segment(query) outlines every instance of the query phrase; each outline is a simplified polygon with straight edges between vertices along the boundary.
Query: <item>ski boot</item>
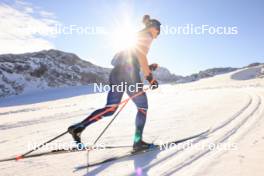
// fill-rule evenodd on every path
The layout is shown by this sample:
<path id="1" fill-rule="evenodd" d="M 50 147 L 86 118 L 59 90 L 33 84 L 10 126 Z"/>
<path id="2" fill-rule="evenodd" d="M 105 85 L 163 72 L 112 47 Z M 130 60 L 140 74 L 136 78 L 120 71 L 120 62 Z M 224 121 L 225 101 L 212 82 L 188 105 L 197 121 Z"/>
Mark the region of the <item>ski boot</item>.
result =
<path id="1" fill-rule="evenodd" d="M 74 125 L 73 125 L 68 128 L 68 132 L 72 135 L 73 138 L 76 143 L 76 144 L 80 144 L 82 143 L 81 140 L 81 135 L 82 131 L 86 128 L 85 127 L 83 124 L 79 123 Z"/>
<path id="2" fill-rule="evenodd" d="M 145 142 L 142 140 L 139 141 L 134 143 L 133 146 L 133 152 L 136 152 L 149 149 L 153 147 L 154 145 L 155 144 Z"/>

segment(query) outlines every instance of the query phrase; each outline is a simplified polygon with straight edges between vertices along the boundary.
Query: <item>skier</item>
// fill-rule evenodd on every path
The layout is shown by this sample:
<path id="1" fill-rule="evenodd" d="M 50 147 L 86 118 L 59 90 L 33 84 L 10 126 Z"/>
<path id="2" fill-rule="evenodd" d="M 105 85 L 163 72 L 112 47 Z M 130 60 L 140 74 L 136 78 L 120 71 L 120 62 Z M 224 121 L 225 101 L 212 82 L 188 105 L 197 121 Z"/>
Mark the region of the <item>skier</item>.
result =
<path id="1" fill-rule="evenodd" d="M 109 80 L 111 89 L 108 93 L 107 100 L 105 107 L 97 110 L 92 113 L 85 119 L 79 123 L 73 125 L 68 128 L 68 132 L 70 133 L 77 144 L 81 143 L 81 134 L 84 129 L 91 124 L 103 118 L 104 117 L 113 115 L 117 109 L 118 105 L 121 101 L 124 91 L 119 91 L 112 85 L 119 85 L 125 83 L 128 87 L 132 85 L 138 88 L 137 91 L 131 91 L 130 89 L 126 89 L 126 93 L 131 97 L 139 92 L 143 91 L 143 85 L 142 81 L 140 77 L 140 70 L 142 70 L 145 78 L 150 84 L 150 88 L 154 89 L 158 88 L 158 82 L 153 77 L 152 71 L 153 71 L 159 66 L 155 64 L 148 65 L 148 61 L 146 56 L 148 52 L 152 42 L 160 33 L 160 29 L 161 23 L 155 19 L 151 19 L 149 15 L 145 15 L 143 18 L 143 22 L 145 26 L 145 28 L 137 33 L 137 43 L 136 47 L 124 50 L 116 54 L 112 60 L 112 64 L 114 67 L 110 74 Z M 135 130 L 133 149 L 137 150 L 149 148 L 150 144 L 142 140 L 143 130 L 145 125 L 148 107 L 148 103 L 146 93 L 144 92 L 138 96 L 131 98 L 137 107 L 138 111 L 136 115 L 136 132 Z M 112 111 L 107 111 L 110 107 Z"/>

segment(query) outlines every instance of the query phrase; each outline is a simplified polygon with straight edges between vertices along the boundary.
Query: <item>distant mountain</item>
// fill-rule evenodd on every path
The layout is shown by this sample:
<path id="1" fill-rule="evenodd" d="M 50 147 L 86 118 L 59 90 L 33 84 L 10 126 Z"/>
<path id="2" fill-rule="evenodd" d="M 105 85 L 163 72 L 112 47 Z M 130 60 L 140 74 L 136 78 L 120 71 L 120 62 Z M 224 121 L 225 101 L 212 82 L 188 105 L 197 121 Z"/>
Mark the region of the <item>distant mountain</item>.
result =
<path id="1" fill-rule="evenodd" d="M 264 64 L 260 64 L 263 66 L 261 66 L 261 70 L 259 74 L 258 73 L 257 77 L 262 78 L 264 78 Z"/>
<path id="2" fill-rule="evenodd" d="M 246 66 L 242 68 L 247 68 L 259 66 L 264 64 L 264 63 L 254 62 L 256 63 L 252 63 L 247 66 Z"/>
<path id="3" fill-rule="evenodd" d="M 224 68 L 215 68 L 209 69 L 202 71 L 201 71 L 198 73 L 183 77 L 182 78 L 182 79 L 177 80 L 177 83 L 184 83 L 196 81 L 204 78 L 214 77 L 212 76 L 228 73 L 236 70 L 239 68 L 226 67 Z"/>
<path id="4" fill-rule="evenodd" d="M 243 68 L 247 68 L 256 67 L 259 66 L 260 67 L 260 71 L 256 76 L 259 78 L 264 78 L 264 63 L 255 62 L 255 63 L 250 64 L 247 66 Z"/>
<path id="5" fill-rule="evenodd" d="M 227 73 L 232 72 L 238 69 L 242 69 L 240 68 L 224 67 L 220 68 L 213 68 L 202 71 L 201 71 L 198 73 L 192 74 L 188 76 L 182 77 L 178 77 L 179 79 L 175 82 L 178 83 L 186 83 L 200 80 L 201 79 L 212 77 L 218 75 Z M 257 63 L 252 63 L 242 68 L 250 68 L 263 65 L 262 71 L 259 73 L 258 77 L 264 77 L 264 64 L 256 62 Z"/>
<path id="6" fill-rule="evenodd" d="M 56 50 L 47 50 L 38 52 L 22 54 L 10 54 L 0 55 L 0 96 L 19 94 L 23 92 L 49 88 L 62 87 L 67 86 L 71 86 L 84 85 L 92 83 L 97 82 L 107 83 L 109 72 L 110 74 L 110 69 L 97 66 L 89 62 L 80 59 L 77 55 Z"/>
<path id="7" fill-rule="evenodd" d="M 50 88 L 65 87 L 70 86 L 87 85 L 93 83 L 102 83 L 107 84 L 110 71 L 110 68 L 104 68 L 83 60 L 73 53 L 69 53 L 57 50 L 43 50 L 43 51 L 21 54 L 8 54 L 0 55 L 0 97 L 21 94 L 21 93 L 33 91 Z M 238 69 L 229 67 L 225 68 L 215 68 L 202 71 L 198 73 L 187 76 L 181 76 L 173 74 L 167 68 L 161 67 L 153 74 L 160 83 L 185 83 L 199 80 L 200 79 L 211 77 L 217 75 L 227 73 Z M 251 67 L 260 63 L 254 63 L 246 67 Z"/>
<path id="8" fill-rule="evenodd" d="M 153 74 L 156 79 L 161 83 L 167 83 L 176 82 L 184 78 L 183 76 L 177 75 L 174 74 L 170 72 L 167 68 L 163 67 L 159 67 Z"/>
<path id="9" fill-rule="evenodd" d="M 43 50 L 43 51 L 21 54 L 8 54 L 0 55 L 0 97 L 21 94 L 21 93 L 33 91 L 50 88 L 65 87 L 70 86 L 87 85 L 93 83 L 100 83 L 107 84 L 109 75 L 111 68 L 104 68 L 83 60 L 73 53 L 69 53 L 57 50 Z M 170 73 L 166 68 L 160 67 L 155 75 L 160 83 L 165 83 L 178 81 L 179 77 L 175 75 Z"/>

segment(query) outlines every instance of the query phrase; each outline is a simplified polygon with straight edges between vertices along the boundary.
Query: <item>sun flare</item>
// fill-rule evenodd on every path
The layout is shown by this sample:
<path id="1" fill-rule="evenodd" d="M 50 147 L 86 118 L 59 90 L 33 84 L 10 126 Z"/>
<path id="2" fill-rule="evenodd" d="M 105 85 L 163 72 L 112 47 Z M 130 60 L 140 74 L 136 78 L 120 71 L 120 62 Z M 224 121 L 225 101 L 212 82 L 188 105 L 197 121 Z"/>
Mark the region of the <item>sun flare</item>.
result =
<path id="1" fill-rule="evenodd" d="M 111 34 L 111 43 L 114 50 L 115 51 L 119 51 L 130 48 L 134 48 L 136 45 L 137 41 L 137 37 L 136 32 L 131 29 L 132 28 L 128 26 L 124 26 L 117 29 Z"/>

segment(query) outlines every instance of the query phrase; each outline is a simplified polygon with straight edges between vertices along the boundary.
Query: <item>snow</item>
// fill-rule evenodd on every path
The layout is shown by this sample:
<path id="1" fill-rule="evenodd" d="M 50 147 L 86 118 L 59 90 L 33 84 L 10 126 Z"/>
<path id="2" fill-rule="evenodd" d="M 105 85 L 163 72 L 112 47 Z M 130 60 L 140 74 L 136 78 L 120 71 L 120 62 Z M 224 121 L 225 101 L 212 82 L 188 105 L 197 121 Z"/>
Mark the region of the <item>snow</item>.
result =
<path id="1" fill-rule="evenodd" d="M 92 84 L 85 86 L 64 87 L 58 88 L 47 88 L 44 90 L 33 89 L 40 83 L 37 81 L 29 85 L 24 93 L 18 96 L 13 96 L 2 98 L 0 100 L 0 107 L 14 106 L 30 104 L 34 104 L 44 102 L 51 101 L 59 99 L 63 99 L 71 97 L 83 95 L 87 94 L 96 93 L 96 89 L 95 91 L 94 88 L 93 84 Z"/>
<path id="2" fill-rule="evenodd" d="M 261 67 L 254 67 L 256 68 L 252 68 L 238 72 L 234 74 L 233 74 L 231 78 L 237 80 L 246 80 L 256 78 L 257 75 L 259 75 L 257 74 L 261 72 Z"/>
<path id="3" fill-rule="evenodd" d="M 191 140 L 186 148 L 177 147 L 161 151 L 154 151 L 89 168 L 89 173 L 86 169 L 74 170 L 79 166 L 85 165 L 87 161 L 87 152 L 82 152 L 45 156 L 17 161 L 2 162 L 0 166 L 1 175 L 16 175 L 20 176 L 41 175 L 45 176 L 58 175 L 161 175 L 200 176 L 209 175 L 245 175 L 263 175 L 264 147 L 264 107 L 263 103 L 264 93 L 264 79 L 256 78 L 260 71 L 259 67 L 242 69 L 229 73 L 186 84 L 163 85 L 158 89 L 147 93 L 150 107 L 144 132 L 144 139 L 149 142 L 154 141 L 158 143 L 180 139 L 210 129 L 208 136 Z M 105 106 L 106 93 L 93 93 L 87 86 L 78 86 L 79 87 L 60 88 L 53 90 L 46 90 L 0 99 L 0 114 L 1 118 L 0 129 L 0 159 L 20 154 L 28 150 L 28 145 L 34 143 L 39 144 L 65 131 L 68 126 L 81 120 L 97 108 Z M 125 108 L 98 142 L 102 145 L 131 145 L 133 141 L 134 128 L 136 109 L 131 101 Z M 88 127 L 82 136 L 85 143 L 91 144 L 112 118 L 110 116 Z M 89 152 L 89 158 L 91 163 L 114 156 L 122 155 L 130 150 L 129 148 L 116 149 L 96 150 Z M 53 143 L 69 144 L 72 140 L 70 135 L 66 135 Z M 41 149 L 39 152 L 48 149 Z"/>

